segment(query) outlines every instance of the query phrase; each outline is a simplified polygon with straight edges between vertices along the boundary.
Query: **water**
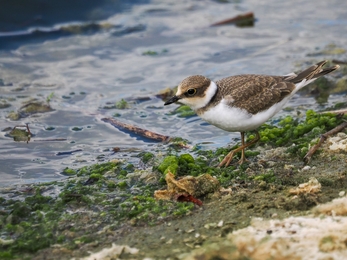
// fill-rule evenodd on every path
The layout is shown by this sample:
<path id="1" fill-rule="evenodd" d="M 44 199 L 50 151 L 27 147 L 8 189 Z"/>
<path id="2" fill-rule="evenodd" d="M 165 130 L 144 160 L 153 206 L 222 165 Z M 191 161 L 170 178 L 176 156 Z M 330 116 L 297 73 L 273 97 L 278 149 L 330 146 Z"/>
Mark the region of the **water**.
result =
<path id="1" fill-rule="evenodd" d="M 101 121 L 101 117 L 111 117 L 116 113 L 120 114 L 119 120 L 171 136 L 180 136 L 189 140 L 194 144 L 201 144 L 206 149 L 224 146 L 233 138 L 239 138 L 239 133 L 227 133 L 205 123 L 197 117 L 183 118 L 169 115 L 176 105 L 163 107 L 163 101 L 154 95 L 162 89 L 175 86 L 188 75 L 201 74 L 217 79 L 231 75 L 246 73 L 285 74 L 323 59 L 333 59 L 346 60 L 346 54 L 332 55 L 319 54 L 308 57 L 308 54 L 317 53 L 331 44 L 341 48 L 346 47 L 347 33 L 347 3 L 339 1 L 292 1 L 282 2 L 271 0 L 266 2 L 250 0 L 221 3 L 217 1 L 130 1 L 124 2 L 107 0 L 86 4 L 76 0 L 73 6 L 70 1 L 30 1 L 30 5 L 25 6 L 23 1 L 3 1 L 0 15 L 0 100 L 7 100 L 11 107 L 0 109 L 0 130 L 17 125 L 28 123 L 34 136 L 29 143 L 15 142 L 2 131 L 0 135 L 0 169 L 1 185 L 20 183 L 48 181 L 64 177 L 61 173 L 65 167 L 75 168 L 114 158 L 125 158 L 136 163 L 138 150 L 153 151 L 160 149 L 160 145 L 125 133 Z M 17 111 L 25 101 L 34 98 L 43 101 L 53 93 L 50 103 L 54 111 L 30 116 L 15 122 L 5 118 L 10 111 Z M 330 95 L 327 103 L 319 105 L 312 96 L 296 95 L 287 106 L 300 107 L 303 112 L 306 108 L 320 109 L 346 99 L 344 94 Z M 209 27 L 210 24 L 253 10 L 256 18 L 255 26 L 242 28 L 234 26 Z M 148 97 L 146 101 L 133 103 L 126 109 L 103 109 L 107 104 L 136 97 Z M 136 148 L 137 152 L 112 153 L 112 147 Z M 43 140 L 65 137 L 66 141 L 45 141 Z M 59 155 L 59 152 L 78 151 L 67 155 Z M 155 52 L 158 55 L 142 55 L 148 51 Z M 73 127 L 80 127 L 82 131 L 74 131 Z M 289 112 L 281 112 L 278 117 Z"/>

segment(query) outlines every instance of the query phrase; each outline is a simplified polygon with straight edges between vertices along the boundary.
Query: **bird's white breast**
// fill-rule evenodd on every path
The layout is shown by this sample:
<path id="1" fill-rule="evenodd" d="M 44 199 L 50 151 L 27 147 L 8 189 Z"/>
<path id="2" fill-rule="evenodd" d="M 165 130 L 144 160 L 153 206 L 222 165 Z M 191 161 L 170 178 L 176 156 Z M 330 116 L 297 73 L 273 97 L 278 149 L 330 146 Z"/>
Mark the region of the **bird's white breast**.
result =
<path id="1" fill-rule="evenodd" d="M 290 97 L 289 95 L 280 102 L 275 104 L 268 109 L 260 112 L 256 114 L 249 114 L 246 110 L 235 107 L 228 106 L 224 100 L 223 100 L 217 105 L 211 108 L 200 115 L 200 117 L 209 123 L 218 127 L 226 131 L 233 132 L 240 132 L 253 130 L 257 128 L 265 122 L 272 117 L 286 104 Z"/>

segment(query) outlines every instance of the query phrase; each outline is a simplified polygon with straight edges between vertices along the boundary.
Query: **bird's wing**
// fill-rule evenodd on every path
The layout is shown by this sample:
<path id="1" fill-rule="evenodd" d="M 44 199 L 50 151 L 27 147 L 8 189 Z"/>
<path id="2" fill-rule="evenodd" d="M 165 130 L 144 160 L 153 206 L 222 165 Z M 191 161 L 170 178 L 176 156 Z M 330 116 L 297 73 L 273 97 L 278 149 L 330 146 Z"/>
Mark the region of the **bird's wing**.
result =
<path id="1" fill-rule="evenodd" d="M 239 107 L 247 111 L 252 114 L 255 114 L 266 109 L 279 102 L 288 95 L 295 89 L 295 84 L 289 81 L 285 81 L 285 77 L 276 76 L 254 75 L 241 75 L 237 76 L 233 76 L 222 79 L 216 82 L 219 87 L 219 96 L 224 98 L 229 105 Z"/>

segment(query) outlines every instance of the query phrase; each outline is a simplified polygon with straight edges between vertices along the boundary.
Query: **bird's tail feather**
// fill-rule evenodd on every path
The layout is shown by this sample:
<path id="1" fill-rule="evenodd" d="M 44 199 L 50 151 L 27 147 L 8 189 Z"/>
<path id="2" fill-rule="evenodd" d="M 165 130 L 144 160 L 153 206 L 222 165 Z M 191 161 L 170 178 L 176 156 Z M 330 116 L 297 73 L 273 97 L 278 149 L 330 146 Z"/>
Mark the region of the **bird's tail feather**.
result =
<path id="1" fill-rule="evenodd" d="M 302 85 L 306 85 L 309 83 L 322 76 L 332 72 L 338 69 L 340 65 L 337 65 L 323 69 L 322 67 L 328 62 L 324 60 L 310 67 L 298 74 L 289 74 L 287 78 L 285 79 L 295 84 L 302 83 L 307 83 Z"/>

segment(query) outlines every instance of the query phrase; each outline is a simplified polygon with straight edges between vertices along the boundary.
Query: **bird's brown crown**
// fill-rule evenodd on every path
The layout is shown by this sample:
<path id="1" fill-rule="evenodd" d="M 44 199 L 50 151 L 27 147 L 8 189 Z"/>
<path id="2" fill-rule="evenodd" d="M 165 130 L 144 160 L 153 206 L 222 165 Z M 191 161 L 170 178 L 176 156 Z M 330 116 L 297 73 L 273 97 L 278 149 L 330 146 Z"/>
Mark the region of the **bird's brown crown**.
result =
<path id="1" fill-rule="evenodd" d="M 178 87 L 177 96 L 181 96 L 183 98 L 197 97 L 201 97 L 205 95 L 206 94 L 204 94 L 207 88 L 209 87 L 211 80 L 201 75 L 193 75 L 195 76 L 190 76 L 186 78 L 182 81 Z"/>

